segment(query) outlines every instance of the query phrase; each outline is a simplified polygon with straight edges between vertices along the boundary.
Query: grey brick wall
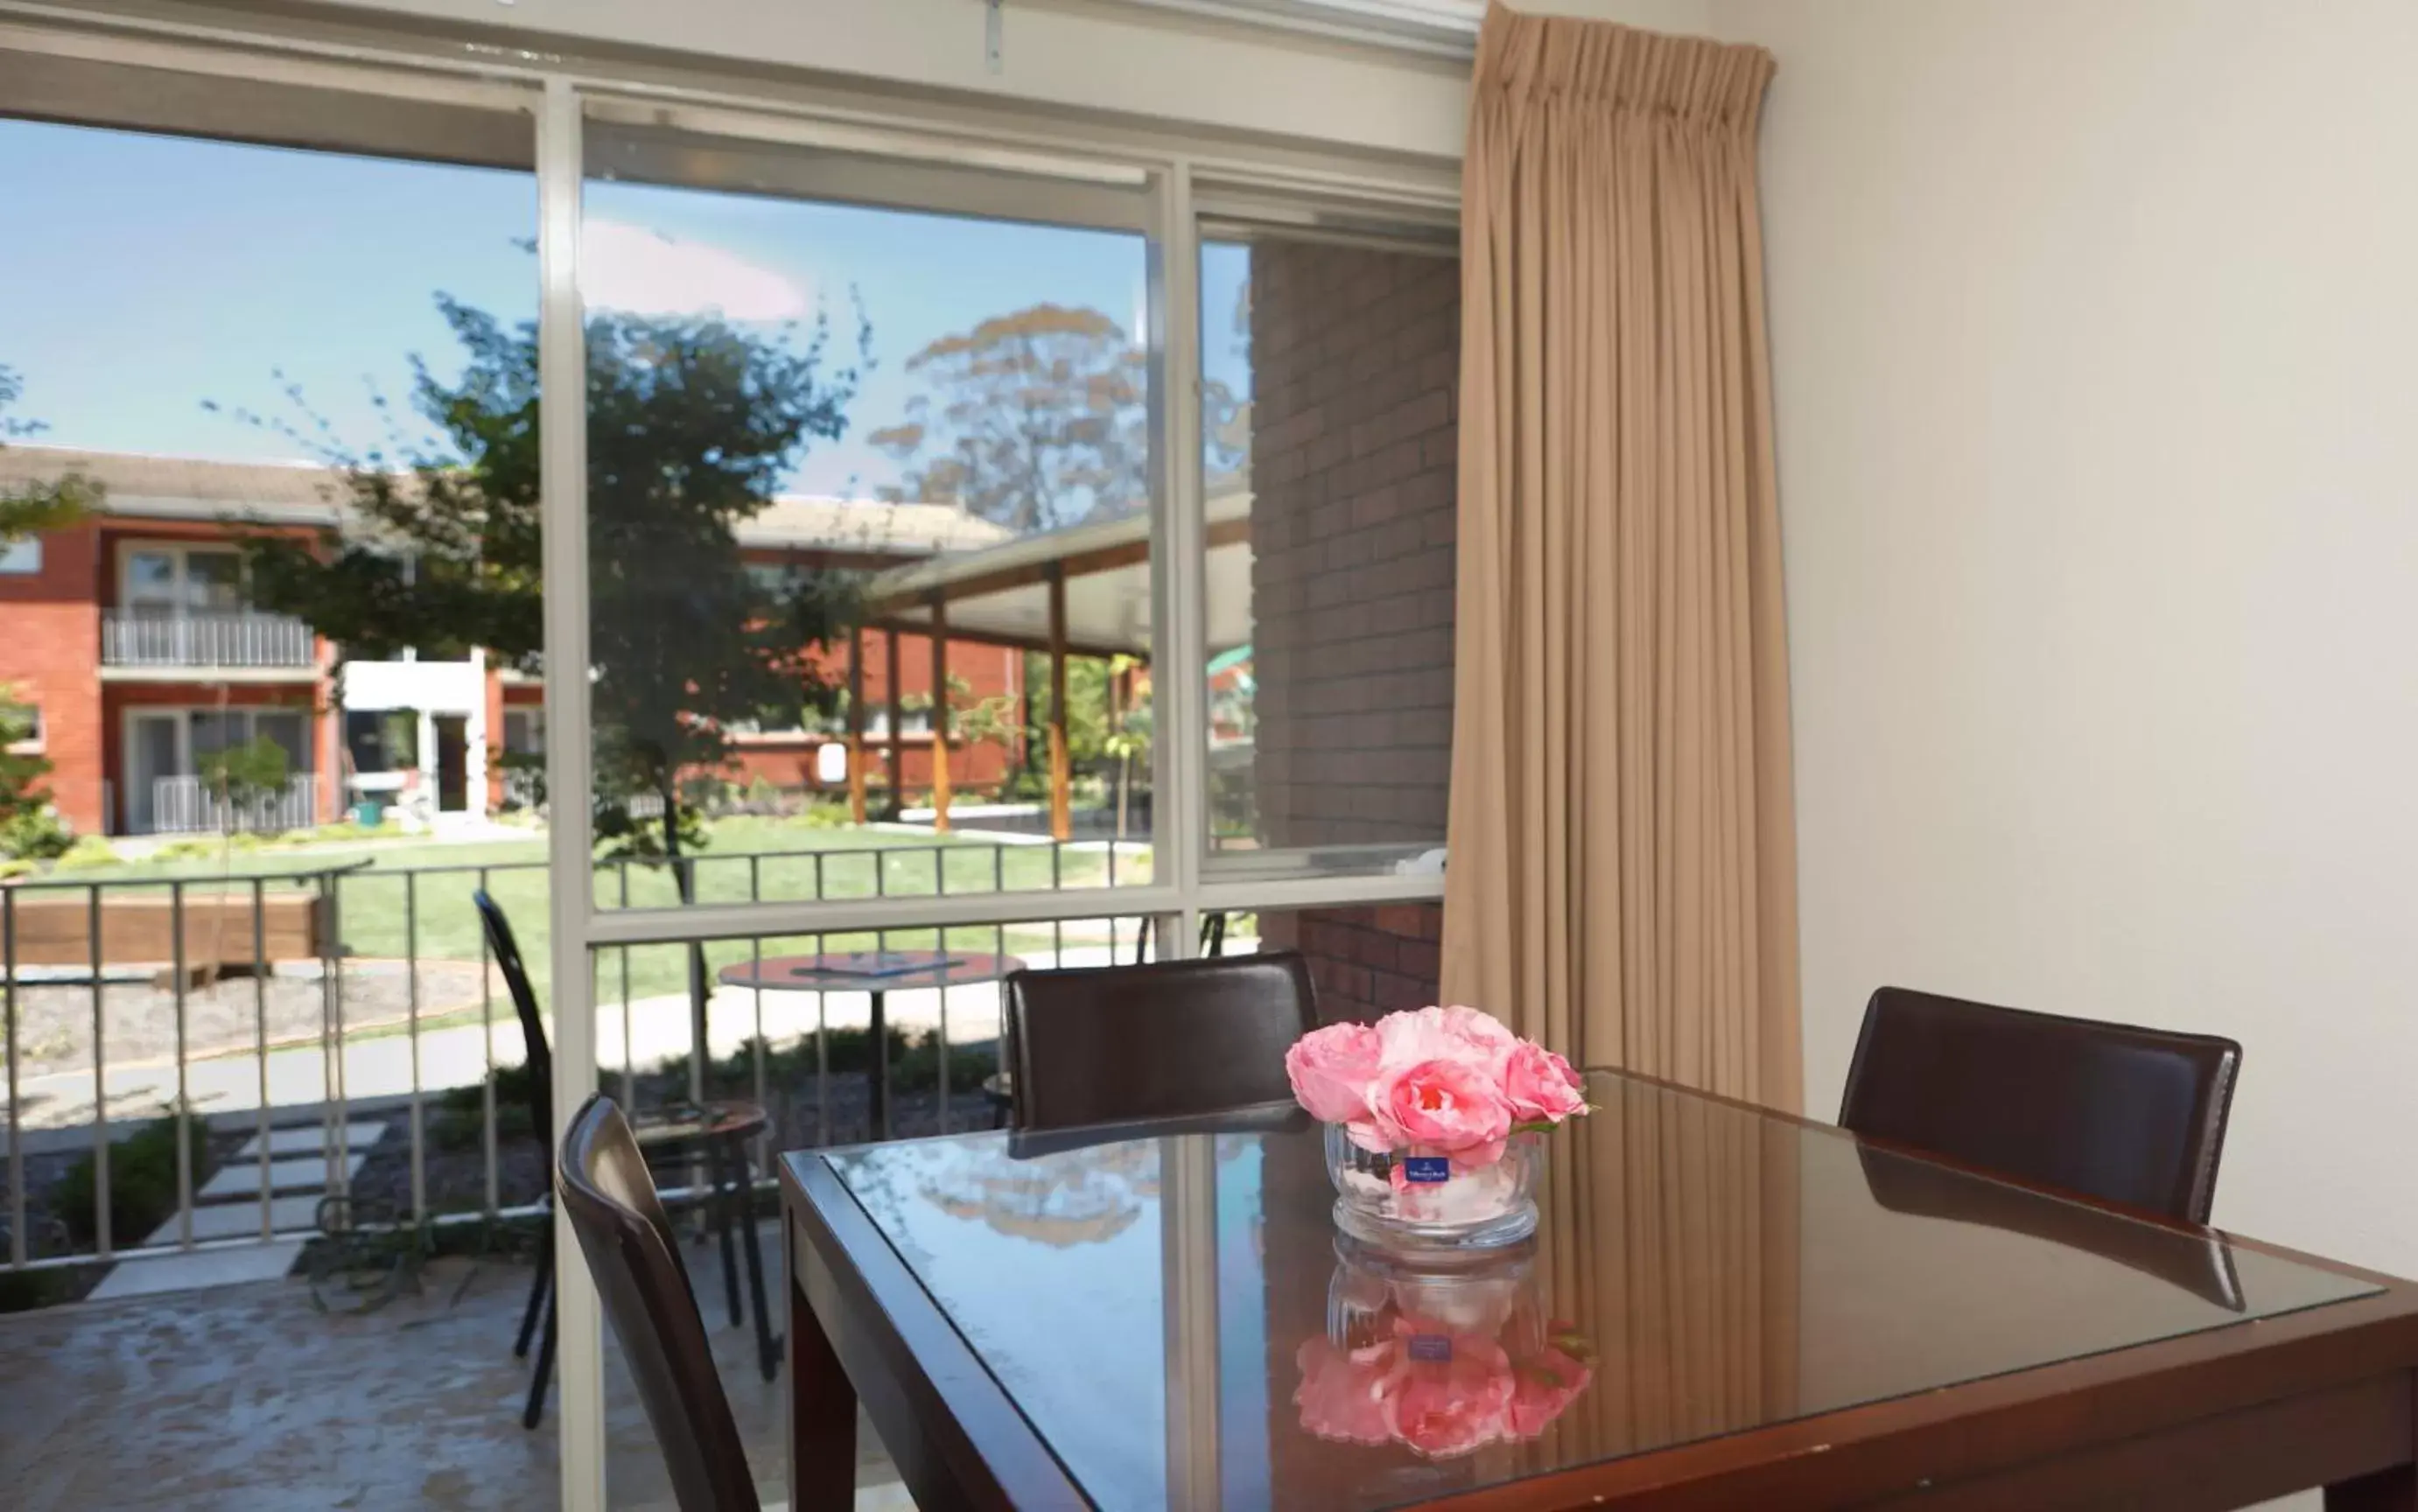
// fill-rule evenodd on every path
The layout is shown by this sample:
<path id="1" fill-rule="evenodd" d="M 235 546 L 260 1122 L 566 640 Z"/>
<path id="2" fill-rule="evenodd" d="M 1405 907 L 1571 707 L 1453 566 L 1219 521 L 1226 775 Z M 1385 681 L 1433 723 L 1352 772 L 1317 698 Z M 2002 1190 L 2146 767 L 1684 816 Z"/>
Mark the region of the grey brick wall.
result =
<path id="1" fill-rule="evenodd" d="M 1444 258 L 1317 244 L 1262 241 L 1251 250 L 1253 612 L 1257 724 L 1254 779 L 1263 841 L 1277 847 L 1442 840 L 1445 830 L 1450 737 L 1460 292 L 1458 263 Z"/>

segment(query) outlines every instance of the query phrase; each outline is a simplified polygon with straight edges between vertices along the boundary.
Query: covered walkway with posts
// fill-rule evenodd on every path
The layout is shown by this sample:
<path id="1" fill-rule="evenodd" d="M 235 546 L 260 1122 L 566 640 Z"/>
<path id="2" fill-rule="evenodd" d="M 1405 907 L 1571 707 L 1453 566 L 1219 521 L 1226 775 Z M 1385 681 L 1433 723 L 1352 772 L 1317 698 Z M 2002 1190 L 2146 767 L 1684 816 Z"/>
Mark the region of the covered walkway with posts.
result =
<path id="1" fill-rule="evenodd" d="M 885 637 L 885 665 L 897 667 L 899 636 L 929 637 L 934 829 L 950 832 L 951 785 L 947 756 L 954 723 L 948 698 L 947 649 L 952 639 L 1048 655 L 1048 833 L 1059 843 L 1072 839 L 1071 762 L 1067 723 L 1067 664 L 1070 657 L 1129 658 L 1146 669 L 1150 663 L 1154 594 L 1149 514 L 1139 512 L 1092 521 L 972 551 L 950 553 L 882 573 L 870 583 L 867 613 L 849 645 L 847 749 L 851 818 L 859 824 L 868 820 L 868 767 L 863 669 L 868 636 Z M 1205 500 L 1207 551 L 1202 569 L 1209 656 L 1247 653 L 1251 636 L 1252 570 L 1251 493 L 1234 488 Z M 889 741 L 886 778 L 894 804 L 903 792 L 902 741 Z M 886 727 L 895 734 L 903 731 L 903 680 L 891 680 Z"/>

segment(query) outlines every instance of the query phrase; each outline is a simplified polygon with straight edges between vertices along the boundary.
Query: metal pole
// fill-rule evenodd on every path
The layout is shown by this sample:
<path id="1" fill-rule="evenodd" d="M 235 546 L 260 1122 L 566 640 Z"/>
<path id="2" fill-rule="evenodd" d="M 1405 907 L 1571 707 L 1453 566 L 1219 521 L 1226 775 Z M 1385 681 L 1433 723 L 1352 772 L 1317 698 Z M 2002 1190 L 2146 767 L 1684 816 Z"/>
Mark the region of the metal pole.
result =
<path id="1" fill-rule="evenodd" d="M 415 1222 L 427 1213 L 420 1015 L 421 992 L 417 948 L 417 875 L 411 871 L 404 872 L 406 889 L 405 912 L 406 955 L 407 1029 L 410 1089 L 408 1116 L 411 1210 Z"/>
<path id="2" fill-rule="evenodd" d="M 591 812 L 587 497 L 586 353 L 577 278 L 583 163 L 581 99 L 568 78 L 547 80 L 537 131 L 541 298 L 541 390 L 554 399 L 541 407 L 542 488 L 548 786 L 554 803 L 549 837 L 551 989 L 555 1019 L 552 1147 L 596 1083 L 592 964 L 588 943 L 593 908 L 589 817 Z M 561 1419 L 559 1497 L 563 1512 L 581 1512 L 605 1504 L 602 1310 L 588 1267 L 567 1260 L 580 1252 L 562 1208 L 556 1208 L 556 1298 Z"/>
<path id="3" fill-rule="evenodd" d="M 98 1256 L 106 1259 L 112 1253 L 111 1201 L 111 1156 L 105 1077 L 102 919 L 102 884 L 93 883 L 88 895 L 87 922 L 93 1035 L 94 1093 L 95 1225 Z"/>
<path id="4" fill-rule="evenodd" d="M 485 1185 L 484 1212 L 491 1221 L 500 1210 L 500 1181 L 496 1093 L 496 1070 L 491 953 L 482 921 L 480 932 L 480 950 L 483 1069 L 482 1085 L 482 1149 Z M 488 893 L 490 873 L 483 865 L 477 872 L 479 892 Z"/>
<path id="5" fill-rule="evenodd" d="M 11 1197 L 10 1267 L 22 1267 L 27 1260 L 26 1204 L 18 1045 L 17 963 L 15 888 L 0 887 L 0 970 L 5 970 L 5 978 L 0 978 L 0 998 L 5 998 L 9 1151 L 9 1184 Z"/>
<path id="6" fill-rule="evenodd" d="M 261 1238 L 267 1242 L 273 1234 L 273 1210 L 272 1138 L 266 1002 L 268 970 L 265 951 L 265 878 L 252 878 L 252 948 L 255 1020 L 255 1055 L 257 1105 L 255 1117 Z"/>
<path id="7" fill-rule="evenodd" d="M 176 879 L 170 882 L 172 949 L 172 993 L 176 1061 L 176 1092 L 175 1114 L 178 1248 L 190 1250 L 192 1244 L 192 1158 L 190 1125 L 187 957 L 185 944 L 184 883 Z M 218 903 L 223 908 L 222 894 Z"/>

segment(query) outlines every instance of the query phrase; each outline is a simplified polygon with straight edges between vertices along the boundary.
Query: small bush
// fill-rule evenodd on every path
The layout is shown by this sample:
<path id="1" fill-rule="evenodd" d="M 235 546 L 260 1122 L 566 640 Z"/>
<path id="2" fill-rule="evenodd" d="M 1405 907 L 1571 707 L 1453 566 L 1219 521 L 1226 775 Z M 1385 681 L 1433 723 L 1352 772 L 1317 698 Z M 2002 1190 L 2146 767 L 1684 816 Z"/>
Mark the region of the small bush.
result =
<path id="1" fill-rule="evenodd" d="M 65 854 L 75 845 L 75 838 L 50 803 L 25 805 L 0 821 L 0 856 L 27 861 L 52 859 Z"/>
<path id="2" fill-rule="evenodd" d="M 139 1244 L 177 1211 L 176 1118 L 173 1113 L 155 1120 L 110 1148 L 110 1225 L 114 1245 L 128 1246 Z M 98 1238 L 96 1165 L 88 1153 L 69 1168 L 50 1193 L 50 1205 L 77 1245 L 94 1245 Z M 187 1115 L 191 1154 L 191 1180 L 196 1192 L 212 1172 L 206 1123 L 197 1116 Z"/>
<path id="3" fill-rule="evenodd" d="M 458 1151 L 475 1148 L 482 1143 L 484 1111 L 482 1085 L 451 1089 L 441 1094 L 430 1132 L 431 1140 L 441 1150 Z M 496 1087 L 497 1136 L 498 1147 L 539 1137 L 529 1111 L 533 1072 L 525 1064 L 497 1067 L 490 1074 Z"/>
<path id="4" fill-rule="evenodd" d="M 105 838 L 98 835 L 86 835 L 78 838 L 70 848 L 56 859 L 54 866 L 61 870 L 113 865 L 122 859 Z"/>

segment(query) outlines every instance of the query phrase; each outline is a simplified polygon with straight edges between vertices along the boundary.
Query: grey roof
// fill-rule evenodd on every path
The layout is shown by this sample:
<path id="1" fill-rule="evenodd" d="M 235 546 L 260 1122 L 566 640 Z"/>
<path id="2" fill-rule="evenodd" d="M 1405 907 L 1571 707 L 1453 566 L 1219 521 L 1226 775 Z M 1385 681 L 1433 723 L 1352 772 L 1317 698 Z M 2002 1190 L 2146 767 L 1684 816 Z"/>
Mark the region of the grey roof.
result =
<path id="1" fill-rule="evenodd" d="M 73 471 L 101 484 L 108 516 L 210 521 L 230 516 L 270 523 L 326 526 L 342 523 L 346 491 L 335 470 L 313 464 L 242 463 L 19 445 L 0 449 L 0 492 L 23 483 L 50 481 Z M 1012 531 L 949 505 L 782 496 L 736 530 L 739 541 L 748 546 L 838 549 L 912 556 L 988 546 L 1010 538 Z"/>

